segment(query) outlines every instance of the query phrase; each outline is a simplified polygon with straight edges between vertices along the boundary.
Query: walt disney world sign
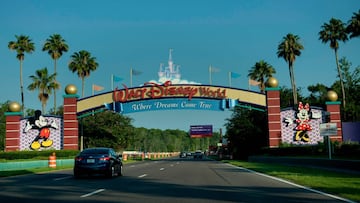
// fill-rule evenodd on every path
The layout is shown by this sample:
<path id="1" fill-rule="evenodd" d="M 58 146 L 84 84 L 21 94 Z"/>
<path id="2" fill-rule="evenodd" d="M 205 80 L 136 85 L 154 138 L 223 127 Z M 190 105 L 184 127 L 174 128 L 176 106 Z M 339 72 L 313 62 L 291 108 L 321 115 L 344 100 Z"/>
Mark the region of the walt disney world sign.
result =
<path id="1" fill-rule="evenodd" d="M 167 81 L 162 85 L 154 83 L 144 83 L 145 87 L 133 89 L 128 89 L 126 85 L 123 85 L 125 89 L 119 90 L 115 89 L 113 93 L 113 98 L 115 102 L 127 102 L 132 100 L 145 99 L 151 98 L 152 99 L 156 99 L 170 97 L 186 97 L 190 100 L 196 96 L 213 98 L 214 99 L 226 99 L 226 89 L 218 88 L 215 91 L 208 87 L 204 87 L 186 86 L 183 85 L 179 86 L 175 86 L 171 84 L 171 81 Z"/>
<path id="2" fill-rule="evenodd" d="M 123 89 L 119 89 L 117 88 L 112 91 L 86 98 L 79 99 L 77 103 L 77 111 L 78 115 L 96 109 L 105 107 L 106 109 L 125 114 L 144 111 L 167 110 L 206 110 L 221 111 L 233 107 L 238 104 L 243 104 L 251 106 L 255 106 L 264 108 L 266 105 L 266 98 L 264 94 L 235 88 L 224 87 L 220 86 L 200 85 L 187 84 L 175 85 L 168 81 L 163 84 L 150 83 L 150 82 L 144 84 L 144 86 L 133 88 L 128 88 L 125 84 Z"/>

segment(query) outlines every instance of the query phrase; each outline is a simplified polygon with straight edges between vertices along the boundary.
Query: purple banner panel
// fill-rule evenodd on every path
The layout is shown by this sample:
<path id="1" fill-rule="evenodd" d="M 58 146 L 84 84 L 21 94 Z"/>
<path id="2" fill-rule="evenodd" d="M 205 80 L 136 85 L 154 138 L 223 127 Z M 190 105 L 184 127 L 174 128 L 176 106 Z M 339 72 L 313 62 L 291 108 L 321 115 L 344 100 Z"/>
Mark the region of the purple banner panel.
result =
<path id="1" fill-rule="evenodd" d="M 346 142 L 359 142 L 360 144 L 360 122 L 342 122 L 343 137 L 343 141 Z"/>
<path id="2" fill-rule="evenodd" d="M 193 125 L 191 126 L 190 127 L 190 137 L 192 138 L 196 138 L 211 137 L 213 134 L 213 129 L 212 125 Z"/>

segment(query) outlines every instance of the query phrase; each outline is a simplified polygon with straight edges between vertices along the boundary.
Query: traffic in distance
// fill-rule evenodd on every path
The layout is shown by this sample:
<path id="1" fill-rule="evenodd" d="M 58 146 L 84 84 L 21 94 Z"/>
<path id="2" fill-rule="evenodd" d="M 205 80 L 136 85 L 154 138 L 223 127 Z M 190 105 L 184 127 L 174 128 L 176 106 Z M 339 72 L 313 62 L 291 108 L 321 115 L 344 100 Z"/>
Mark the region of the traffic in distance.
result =
<path id="1" fill-rule="evenodd" d="M 190 152 L 182 151 L 179 156 L 180 158 L 184 158 L 191 157 L 195 159 L 203 159 L 203 158 L 205 155 L 205 153 L 200 150 L 196 150 L 195 152 Z"/>

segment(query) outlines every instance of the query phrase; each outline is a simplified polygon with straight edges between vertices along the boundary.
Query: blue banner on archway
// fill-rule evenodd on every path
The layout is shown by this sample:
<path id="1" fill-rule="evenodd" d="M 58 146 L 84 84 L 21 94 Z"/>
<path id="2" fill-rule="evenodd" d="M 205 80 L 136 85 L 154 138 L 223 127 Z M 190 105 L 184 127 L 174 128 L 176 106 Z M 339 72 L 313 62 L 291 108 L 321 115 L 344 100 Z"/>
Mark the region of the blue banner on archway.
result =
<path id="1" fill-rule="evenodd" d="M 232 105 L 236 105 L 237 101 L 222 100 L 206 99 L 194 98 L 190 100 L 186 98 L 168 98 L 166 99 L 157 99 L 141 100 L 123 103 L 119 102 L 116 102 L 105 104 L 105 107 L 110 110 L 124 114 L 148 111 L 169 110 L 203 110 L 218 111 L 222 111 L 229 108 L 229 101 Z"/>

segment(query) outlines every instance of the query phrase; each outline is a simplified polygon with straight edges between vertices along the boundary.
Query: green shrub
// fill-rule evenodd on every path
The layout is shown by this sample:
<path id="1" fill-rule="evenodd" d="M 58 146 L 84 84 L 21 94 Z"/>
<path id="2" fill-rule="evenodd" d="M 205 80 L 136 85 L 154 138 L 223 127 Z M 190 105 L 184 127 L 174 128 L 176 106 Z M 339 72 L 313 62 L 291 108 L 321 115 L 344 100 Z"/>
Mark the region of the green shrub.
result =
<path id="1" fill-rule="evenodd" d="M 27 159 L 48 159 L 48 158 L 54 151 L 57 158 L 72 158 L 80 152 L 77 150 L 45 150 L 43 151 L 18 151 L 4 152 L 0 152 L 0 160 L 8 160 Z"/>
<path id="2" fill-rule="evenodd" d="M 273 156 L 309 156 L 318 157 L 327 156 L 328 152 L 328 143 L 321 142 L 316 145 L 307 146 L 303 145 L 297 145 L 285 143 L 281 144 L 278 148 L 264 148 L 262 151 L 263 154 Z M 360 144 L 356 142 L 332 142 L 331 144 L 333 156 L 337 158 L 341 158 L 360 159 Z"/>
<path id="3" fill-rule="evenodd" d="M 344 142 L 334 147 L 334 154 L 337 156 L 351 158 L 360 159 L 360 144 L 356 142 Z"/>

